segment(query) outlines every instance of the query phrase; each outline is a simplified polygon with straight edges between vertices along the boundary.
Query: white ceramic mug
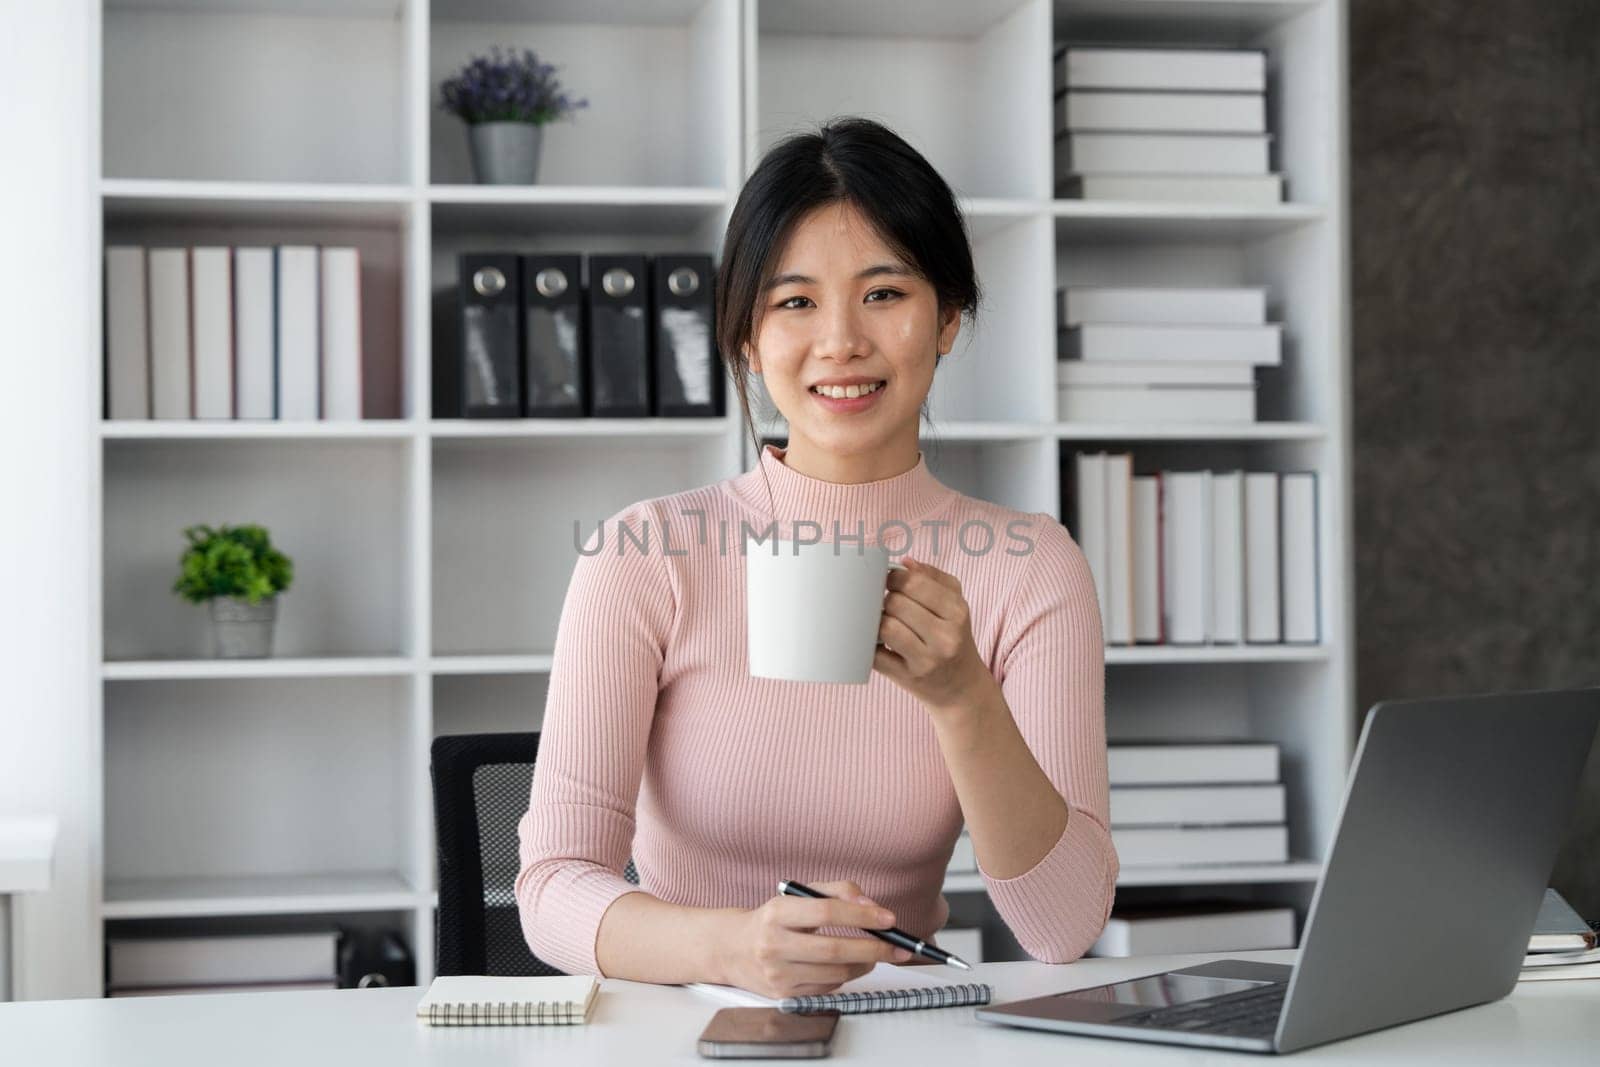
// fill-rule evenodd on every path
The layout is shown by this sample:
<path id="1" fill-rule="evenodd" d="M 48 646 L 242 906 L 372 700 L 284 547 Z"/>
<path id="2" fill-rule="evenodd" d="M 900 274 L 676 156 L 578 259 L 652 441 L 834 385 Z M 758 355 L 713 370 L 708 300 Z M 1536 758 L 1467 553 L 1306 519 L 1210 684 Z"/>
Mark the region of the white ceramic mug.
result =
<path id="1" fill-rule="evenodd" d="M 841 545 L 831 542 L 806 543 L 771 539 L 745 542 L 748 671 L 752 676 L 797 681 L 864 684 L 870 680 L 889 570 L 906 568 L 889 558 L 888 550 L 878 545 Z"/>

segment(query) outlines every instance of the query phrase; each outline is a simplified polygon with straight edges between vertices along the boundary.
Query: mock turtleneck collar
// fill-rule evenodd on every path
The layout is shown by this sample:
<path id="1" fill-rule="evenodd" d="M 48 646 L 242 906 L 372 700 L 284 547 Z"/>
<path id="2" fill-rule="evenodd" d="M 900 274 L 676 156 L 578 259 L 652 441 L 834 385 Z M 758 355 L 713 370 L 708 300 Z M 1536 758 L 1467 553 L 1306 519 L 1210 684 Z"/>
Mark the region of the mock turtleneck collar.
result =
<path id="1" fill-rule="evenodd" d="M 800 519 L 821 523 L 827 536 L 835 519 L 847 531 L 853 531 L 857 520 L 863 521 L 868 542 L 874 541 L 881 524 L 897 519 L 912 526 L 952 500 L 955 493 L 933 476 L 921 451 L 914 467 L 893 477 L 861 483 L 836 483 L 805 475 L 783 462 L 787 449 L 768 444 L 763 447 L 757 466 L 730 481 L 730 492 L 759 514 L 773 518 L 786 525 Z M 898 541 L 904 534 L 891 534 L 888 541 Z"/>

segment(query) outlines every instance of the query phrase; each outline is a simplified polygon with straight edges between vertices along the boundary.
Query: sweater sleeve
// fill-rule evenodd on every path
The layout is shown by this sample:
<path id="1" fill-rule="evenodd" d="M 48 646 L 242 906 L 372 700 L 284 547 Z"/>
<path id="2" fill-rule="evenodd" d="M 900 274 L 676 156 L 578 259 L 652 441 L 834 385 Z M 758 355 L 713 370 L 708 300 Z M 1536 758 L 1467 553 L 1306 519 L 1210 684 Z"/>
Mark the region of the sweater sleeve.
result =
<path id="1" fill-rule="evenodd" d="M 525 939 L 536 956 L 568 973 L 601 975 L 595 952 L 597 932 L 606 909 L 620 896 L 640 890 L 621 875 L 631 853 L 635 827 L 635 809 L 658 692 L 659 674 L 676 615 L 676 599 L 667 561 L 656 542 L 661 526 L 647 501 L 623 510 L 591 532 L 575 565 L 559 618 L 538 755 L 535 764 L 529 809 L 519 822 L 520 869 L 514 885 Z M 648 549 L 618 535 L 625 526 L 638 535 L 651 530 Z"/>
<path id="2" fill-rule="evenodd" d="M 999 880 L 978 867 L 993 903 L 1025 951 L 1038 960 L 1057 964 L 1079 958 L 1101 933 L 1110 914 L 1119 866 L 1110 835 L 1104 702 L 1104 652 L 1101 622 L 1094 584 L 1084 555 L 1063 526 L 1043 512 L 1033 516 L 1034 547 L 1016 583 L 1002 623 L 996 659 L 1002 691 L 1028 747 L 1069 808 L 1068 823 L 1059 839 L 1031 870 Z"/>

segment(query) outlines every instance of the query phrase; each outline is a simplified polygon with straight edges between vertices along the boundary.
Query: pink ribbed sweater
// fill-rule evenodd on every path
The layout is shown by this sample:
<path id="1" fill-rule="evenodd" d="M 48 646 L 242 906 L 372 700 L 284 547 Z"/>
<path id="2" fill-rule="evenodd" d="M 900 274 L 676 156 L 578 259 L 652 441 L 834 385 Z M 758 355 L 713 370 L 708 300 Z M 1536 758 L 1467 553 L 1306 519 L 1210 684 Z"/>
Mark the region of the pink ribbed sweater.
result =
<path id="1" fill-rule="evenodd" d="M 1112 902 L 1118 865 L 1108 831 L 1102 634 L 1091 576 L 1079 548 L 1053 516 L 1019 512 L 957 493 L 934 479 L 923 457 L 906 473 L 870 483 L 837 485 L 786 467 L 782 450 L 768 445 L 755 468 L 723 482 L 627 507 L 590 534 L 575 567 L 560 617 L 529 811 L 519 824 L 521 866 L 515 889 L 528 944 L 539 957 L 571 973 L 601 974 L 594 951 L 601 918 L 617 897 L 638 889 L 681 906 L 754 908 L 773 895 L 780 877 L 808 882 L 853 879 L 911 932 L 934 933 L 949 915 L 940 884 L 964 819 L 932 727 L 918 701 L 876 671 L 867 685 L 817 684 L 753 678 L 747 673 L 743 528 L 817 538 L 808 521 L 874 542 L 884 521 L 883 543 L 956 575 L 970 606 L 973 634 L 1033 754 L 1072 810 L 1063 835 L 1033 869 L 1004 880 L 981 873 L 992 901 L 1027 953 L 1059 963 L 1079 957 L 1101 932 Z M 635 887 L 620 874 L 631 853 L 642 879 Z"/>

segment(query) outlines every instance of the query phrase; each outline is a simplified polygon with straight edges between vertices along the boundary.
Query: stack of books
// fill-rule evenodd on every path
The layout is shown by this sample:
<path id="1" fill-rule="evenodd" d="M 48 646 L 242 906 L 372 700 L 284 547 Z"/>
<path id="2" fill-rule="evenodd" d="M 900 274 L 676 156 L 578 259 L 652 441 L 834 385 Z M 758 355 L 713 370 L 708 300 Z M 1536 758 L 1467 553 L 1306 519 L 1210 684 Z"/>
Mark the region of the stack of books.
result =
<path id="1" fill-rule="evenodd" d="M 1254 422 L 1257 416 L 1255 367 L 1282 364 L 1282 326 L 1267 321 L 1266 292 L 1260 288 L 1157 288 L 1066 286 L 1057 292 L 1058 360 L 1058 415 L 1062 420 L 1108 422 Z"/>
<path id="2" fill-rule="evenodd" d="M 1270 204 L 1284 199 L 1283 177 L 1271 169 L 1265 105 L 1266 55 L 1258 50 L 1133 49 L 1057 46 L 1055 57 L 1055 179 L 1058 196 L 1098 200 L 1171 201 Z"/>
<path id="3" fill-rule="evenodd" d="M 1108 746 L 1111 833 L 1122 867 L 1282 863 L 1289 861 L 1284 786 L 1279 782 L 1280 752 L 1275 744 L 1255 742 L 1215 743 L 1113 743 Z"/>
<path id="4" fill-rule="evenodd" d="M 1162 907 L 1140 908 L 1115 908 L 1101 936 L 1090 949 L 1091 956 L 1119 957 L 1292 948 L 1296 946 L 1294 909 L 1287 907 L 1265 907 L 1223 902 L 1195 902 Z"/>
<path id="5" fill-rule="evenodd" d="M 1520 976 L 1519 981 L 1586 979 L 1600 978 L 1600 950 L 1595 923 L 1584 921 L 1556 889 L 1547 889 L 1533 932 Z"/>
<path id="6" fill-rule="evenodd" d="M 338 986 L 339 931 L 332 929 L 292 933 L 174 936 L 126 936 L 106 938 L 108 997 L 314 989 L 332 989 Z"/>
<path id="7" fill-rule="evenodd" d="M 116 420 L 258 419 L 263 420 L 357 420 L 363 417 L 361 271 L 357 248 L 287 245 L 270 247 L 171 247 L 109 246 L 105 252 L 105 418 Z"/>
<path id="8" fill-rule="evenodd" d="M 1135 476 L 1131 453 L 1076 455 L 1074 492 L 1062 496 L 1074 501 L 1075 513 L 1067 523 L 1087 559 L 1097 590 L 1105 642 L 1109 645 L 1154 644 L 1314 644 L 1320 640 L 1317 480 L 1316 472 L 1170 471 Z"/>

